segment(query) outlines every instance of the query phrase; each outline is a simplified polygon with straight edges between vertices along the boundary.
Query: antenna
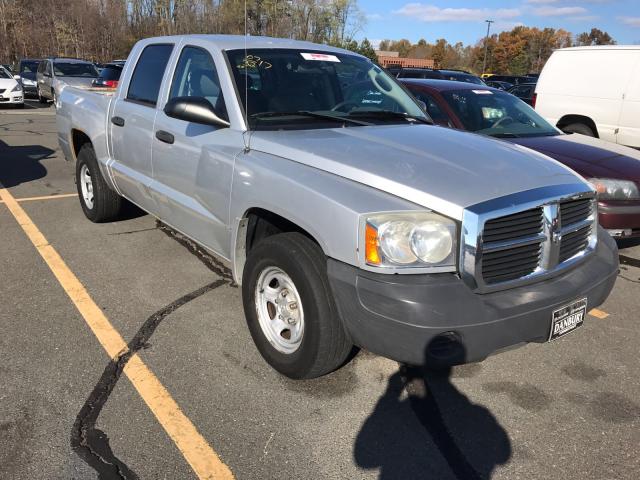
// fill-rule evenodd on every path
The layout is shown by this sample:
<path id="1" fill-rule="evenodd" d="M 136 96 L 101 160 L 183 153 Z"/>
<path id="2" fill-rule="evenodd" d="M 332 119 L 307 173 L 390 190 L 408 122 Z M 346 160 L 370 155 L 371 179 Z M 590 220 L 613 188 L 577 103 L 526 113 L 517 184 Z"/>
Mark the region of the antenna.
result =
<path id="1" fill-rule="evenodd" d="M 249 127 L 248 116 L 249 105 L 248 104 L 248 95 L 247 52 L 248 23 L 247 6 L 247 0 L 244 0 L 244 53 L 245 55 L 243 63 L 244 69 L 244 103 L 245 125 L 247 130 L 245 132 L 246 139 L 244 151 L 247 154 L 251 149 L 251 132 Z"/>

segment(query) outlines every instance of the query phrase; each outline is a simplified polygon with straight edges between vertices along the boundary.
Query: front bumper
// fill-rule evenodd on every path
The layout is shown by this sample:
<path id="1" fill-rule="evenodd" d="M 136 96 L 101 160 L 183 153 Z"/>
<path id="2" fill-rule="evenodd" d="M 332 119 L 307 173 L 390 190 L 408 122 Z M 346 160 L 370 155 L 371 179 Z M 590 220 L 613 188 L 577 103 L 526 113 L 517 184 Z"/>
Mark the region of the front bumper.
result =
<path id="1" fill-rule="evenodd" d="M 10 104 L 8 105 L 23 104 L 24 100 L 23 92 L 21 91 L 19 92 L 15 92 L 0 94 L 0 105 L 5 105 Z"/>
<path id="2" fill-rule="evenodd" d="M 330 259 L 328 263 L 328 274 L 340 315 L 347 330 L 356 345 L 393 360 L 418 365 L 427 364 L 437 366 L 458 364 L 479 361 L 496 352 L 530 342 L 545 342 L 549 337 L 553 310 L 580 298 L 588 298 L 588 310 L 604 302 L 614 285 L 618 270 L 617 247 L 609 235 L 599 228 L 599 240 L 596 252 L 583 262 L 561 275 L 533 284 L 487 294 L 474 294 L 456 274 L 392 275 L 373 273 Z"/>
<path id="3" fill-rule="evenodd" d="M 27 85 L 23 84 L 23 91 L 25 96 L 37 96 L 37 85 Z"/>
<path id="4" fill-rule="evenodd" d="M 640 237 L 640 201 L 634 200 L 635 201 L 615 202 L 598 202 L 598 208 L 599 224 L 608 230 L 610 234 L 616 238 Z"/>

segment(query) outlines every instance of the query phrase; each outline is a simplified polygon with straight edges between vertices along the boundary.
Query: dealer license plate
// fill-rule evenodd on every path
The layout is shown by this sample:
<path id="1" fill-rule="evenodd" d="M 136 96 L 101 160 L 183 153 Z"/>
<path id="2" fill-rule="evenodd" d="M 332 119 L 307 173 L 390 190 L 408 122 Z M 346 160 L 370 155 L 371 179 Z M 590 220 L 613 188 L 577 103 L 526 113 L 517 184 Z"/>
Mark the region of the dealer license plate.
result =
<path id="1" fill-rule="evenodd" d="M 552 314 L 551 329 L 549 339 L 550 341 L 565 335 L 573 331 L 583 324 L 584 317 L 586 313 L 587 303 L 587 299 L 583 298 L 556 310 Z"/>

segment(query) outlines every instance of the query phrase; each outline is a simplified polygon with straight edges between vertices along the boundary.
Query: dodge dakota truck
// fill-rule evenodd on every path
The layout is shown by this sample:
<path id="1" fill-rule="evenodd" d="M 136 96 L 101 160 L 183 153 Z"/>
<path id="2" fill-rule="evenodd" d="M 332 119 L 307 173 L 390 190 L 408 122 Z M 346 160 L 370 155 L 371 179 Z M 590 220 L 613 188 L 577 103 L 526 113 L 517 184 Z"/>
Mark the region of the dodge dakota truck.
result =
<path id="1" fill-rule="evenodd" d="M 191 35 L 144 39 L 136 44 L 129 55 L 116 92 L 106 93 L 65 86 L 57 100 L 57 125 L 60 148 L 75 167 L 80 204 L 87 218 L 95 223 L 116 220 L 125 201 L 131 202 L 228 262 L 241 291 L 247 324 L 259 352 L 274 369 L 291 378 L 313 378 L 337 369 L 359 347 L 401 362 L 437 367 L 481 360 L 494 353 L 530 342 L 549 342 L 583 325 L 588 310 L 604 302 L 614 284 L 618 266 L 616 243 L 598 226 L 594 190 L 580 177 L 556 161 L 523 147 L 433 125 L 421 104 L 381 68 L 360 55 L 337 48 L 292 40 L 241 36 Z"/>

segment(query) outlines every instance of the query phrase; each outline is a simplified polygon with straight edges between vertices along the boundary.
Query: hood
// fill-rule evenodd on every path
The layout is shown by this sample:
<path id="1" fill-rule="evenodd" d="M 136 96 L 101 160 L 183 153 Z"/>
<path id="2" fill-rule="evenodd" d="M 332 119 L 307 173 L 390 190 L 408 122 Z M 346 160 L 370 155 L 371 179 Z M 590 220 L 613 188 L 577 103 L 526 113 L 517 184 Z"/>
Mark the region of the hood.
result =
<path id="1" fill-rule="evenodd" d="M 586 178 L 610 178 L 635 181 L 640 186 L 640 151 L 627 147 L 595 138 L 577 134 L 543 137 L 507 139 L 512 142 L 532 149 L 549 156 L 564 164 Z"/>
<path id="2" fill-rule="evenodd" d="M 15 87 L 16 83 L 17 85 L 18 83 L 15 79 L 11 78 L 11 79 L 0 78 L 0 89 L 5 89 L 7 93 L 8 92 Z"/>
<path id="3" fill-rule="evenodd" d="M 298 162 L 367 185 L 460 220 L 464 208 L 491 199 L 544 186 L 576 183 L 580 189 L 584 187 L 583 181 L 567 168 L 543 155 L 519 146 L 474 134 L 429 125 L 380 126 L 288 131 L 254 131 L 251 137 L 251 148 Z"/>

